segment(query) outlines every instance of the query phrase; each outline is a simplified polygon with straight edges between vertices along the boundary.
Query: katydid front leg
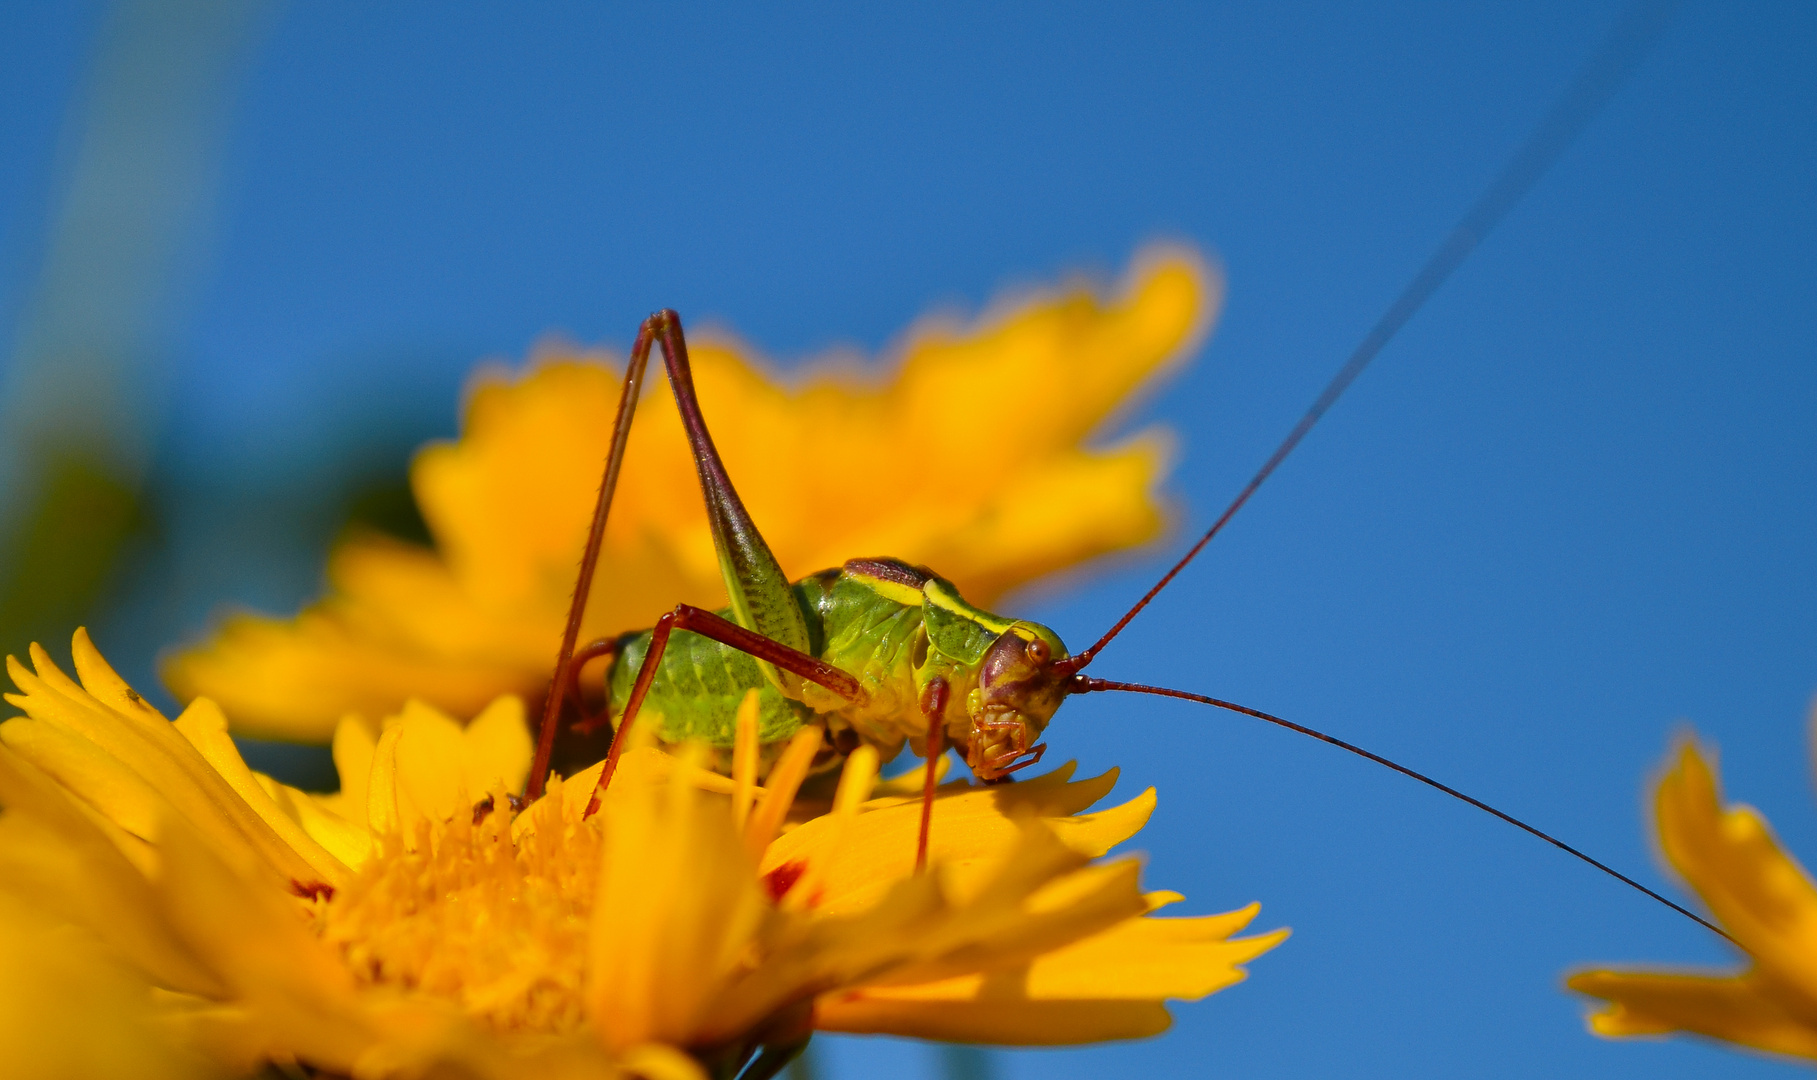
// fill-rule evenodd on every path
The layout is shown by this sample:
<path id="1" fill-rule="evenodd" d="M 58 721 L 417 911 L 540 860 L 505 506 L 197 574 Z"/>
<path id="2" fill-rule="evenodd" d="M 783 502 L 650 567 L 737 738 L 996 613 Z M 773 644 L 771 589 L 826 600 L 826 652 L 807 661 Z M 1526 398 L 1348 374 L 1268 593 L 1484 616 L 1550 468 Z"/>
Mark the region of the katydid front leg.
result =
<path id="1" fill-rule="evenodd" d="M 950 693 L 950 686 L 945 678 L 937 676 L 929 681 L 920 698 L 919 705 L 928 725 L 926 740 L 926 772 L 923 782 L 922 802 L 917 844 L 916 871 L 924 870 L 926 865 L 931 828 L 931 817 L 937 785 L 937 764 L 945 750 L 943 716 Z"/>

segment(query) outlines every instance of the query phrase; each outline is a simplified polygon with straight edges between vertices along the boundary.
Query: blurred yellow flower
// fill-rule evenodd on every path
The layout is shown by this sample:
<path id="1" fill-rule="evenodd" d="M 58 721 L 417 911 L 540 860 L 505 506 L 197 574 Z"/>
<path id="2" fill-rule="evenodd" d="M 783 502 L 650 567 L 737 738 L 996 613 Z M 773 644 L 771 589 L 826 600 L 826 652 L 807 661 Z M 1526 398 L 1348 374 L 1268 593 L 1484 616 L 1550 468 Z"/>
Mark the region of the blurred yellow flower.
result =
<path id="1" fill-rule="evenodd" d="M 160 1031 L 151 1001 L 152 988 L 143 977 L 29 904 L 0 892 L 0 1047 L 4 1047 L 6 1076 L 11 1080 L 67 1080 L 78 1077 L 106 1077 L 121 1080 L 170 1080 L 224 1075 L 203 1058 L 183 1052 Z"/>
<path id="2" fill-rule="evenodd" d="M 1105 449 L 1086 444 L 1136 393 L 1188 353 L 1217 311 L 1222 284 L 1191 252 L 1169 247 L 1140 255 L 1113 300 L 1078 286 L 1001 306 L 969 327 L 927 322 L 910 333 L 899 364 L 884 377 L 836 367 L 782 388 L 735 346 L 703 339 L 692 346 L 695 378 L 715 439 L 751 512 L 786 572 L 798 577 L 858 556 L 889 555 L 933 567 L 985 606 L 1014 586 L 1154 538 L 1164 518 L 1154 492 L 1168 458 L 1165 433 L 1150 429 Z M 411 472 L 417 502 L 436 542 L 432 550 L 373 535 L 350 536 L 329 557 L 329 595 L 291 620 L 239 614 L 203 645 L 169 657 L 164 677 L 180 700 L 207 695 L 221 703 L 244 735 L 324 740 L 344 714 L 388 715 L 413 696 L 457 715 L 470 715 L 503 692 L 539 697 L 551 669 L 610 434 L 621 376 L 615 359 L 548 350 L 522 372 L 483 370 L 472 387 L 460 439 L 422 450 Z M 725 600 L 690 454 L 671 397 L 660 390 L 644 395 L 581 640 L 650 625 L 679 601 L 715 608 Z"/>
<path id="3" fill-rule="evenodd" d="M 1115 775 L 1072 783 L 1069 769 L 1005 788 L 944 785 L 936 802 L 930 873 L 913 872 L 918 812 L 909 779 L 877 785 L 875 751 L 853 753 L 824 813 L 794 799 L 819 747 L 816 728 L 799 733 L 758 788 L 751 758 L 726 779 L 646 746 L 630 749 L 598 814 L 585 814 L 599 766 L 551 784 L 542 800 L 513 809 L 532 752 L 520 702 L 505 697 L 466 726 L 416 703 L 376 728 L 349 717 L 334 735 L 340 793 L 311 796 L 247 769 L 218 707 L 199 698 L 173 724 L 143 702 L 78 631 L 73 644 L 79 684 L 34 647 L 34 671 L 10 661 L 20 716 L 0 726 L 0 917 L 15 903 L 91 951 L 128 986 L 151 987 L 160 1058 L 242 1074 L 268 1061 L 360 1076 L 644 1076 L 663 1080 L 719 1075 L 758 1052 L 788 1053 L 818 1028 L 1009 1044 L 1056 1044 L 1144 1036 L 1167 1026 L 1163 998 L 1197 998 L 1243 978 L 1241 965 L 1280 942 L 1286 931 L 1232 940 L 1256 909 L 1205 918 L 1161 919 L 1149 913 L 1178 896 L 1139 891 L 1134 860 L 1093 861 L 1146 823 L 1154 792 L 1093 815 L 1079 812 L 1108 793 Z M 740 755 L 755 755 L 755 695 L 744 710 Z M 122 1041 L 155 1030 L 118 1010 Z"/>
<path id="4" fill-rule="evenodd" d="M 1655 806 L 1661 846 L 1670 864 L 1703 900 L 1716 920 L 1746 952 L 1749 966 L 1734 974 L 1593 970 L 1572 975 L 1568 987 L 1609 1003 L 1588 1019 L 1592 1030 L 1609 1038 L 1688 1032 L 1769 1052 L 1817 1060 L 1817 886 L 1799 863 L 1781 848 L 1763 817 L 1751 807 L 1723 804 L 1718 779 L 1695 745 L 1687 739 L 1656 790 Z"/>

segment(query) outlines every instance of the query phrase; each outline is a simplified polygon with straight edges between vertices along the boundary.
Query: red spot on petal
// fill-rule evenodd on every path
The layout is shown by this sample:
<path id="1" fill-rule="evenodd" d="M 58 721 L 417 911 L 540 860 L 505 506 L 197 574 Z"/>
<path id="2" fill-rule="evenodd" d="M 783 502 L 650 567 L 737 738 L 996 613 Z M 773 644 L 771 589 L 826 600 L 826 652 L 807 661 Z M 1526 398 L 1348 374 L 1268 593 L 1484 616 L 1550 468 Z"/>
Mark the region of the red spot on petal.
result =
<path id="1" fill-rule="evenodd" d="M 327 900 L 332 899 L 335 891 L 331 885 L 321 882 L 304 883 L 293 879 L 291 883 L 291 889 L 294 894 L 302 898 L 314 900 L 319 899 Z"/>
<path id="2" fill-rule="evenodd" d="M 762 881 L 769 898 L 774 902 L 779 902 L 800 879 L 807 869 L 806 860 L 794 860 L 783 864 L 763 876 Z"/>

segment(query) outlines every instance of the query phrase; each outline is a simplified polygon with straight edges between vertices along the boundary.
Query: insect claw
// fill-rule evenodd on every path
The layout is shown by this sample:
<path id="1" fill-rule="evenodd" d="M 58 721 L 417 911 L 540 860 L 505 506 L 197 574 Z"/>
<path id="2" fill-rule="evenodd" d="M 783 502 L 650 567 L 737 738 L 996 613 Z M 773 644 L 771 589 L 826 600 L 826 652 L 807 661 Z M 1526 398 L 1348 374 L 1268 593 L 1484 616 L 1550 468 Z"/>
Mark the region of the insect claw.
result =
<path id="1" fill-rule="evenodd" d="M 1011 765 L 1005 772 L 1012 773 L 1026 767 L 1038 763 L 1044 755 L 1046 748 L 1046 743 L 1039 743 L 1031 748 L 1026 759 Z"/>
<path id="2" fill-rule="evenodd" d="M 993 778 L 986 783 L 997 782 L 1013 773 L 1038 762 L 1042 759 L 1046 748 L 1046 743 L 1040 743 L 1026 751 L 1020 752 L 1010 751 L 984 763 L 985 768 L 994 774 Z"/>

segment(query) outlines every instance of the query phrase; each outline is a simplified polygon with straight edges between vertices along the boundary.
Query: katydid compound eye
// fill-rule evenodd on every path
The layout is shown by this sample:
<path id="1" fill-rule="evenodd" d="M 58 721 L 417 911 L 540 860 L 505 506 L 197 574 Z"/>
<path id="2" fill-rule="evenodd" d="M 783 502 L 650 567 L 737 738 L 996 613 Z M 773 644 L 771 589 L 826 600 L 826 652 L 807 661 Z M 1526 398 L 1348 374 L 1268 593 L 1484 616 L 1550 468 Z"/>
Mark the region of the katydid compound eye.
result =
<path id="1" fill-rule="evenodd" d="M 1051 651 L 1045 642 L 1037 639 L 1029 642 L 1026 647 L 1026 654 L 1029 660 L 1036 664 L 1044 664 L 1051 658 Z"/>

